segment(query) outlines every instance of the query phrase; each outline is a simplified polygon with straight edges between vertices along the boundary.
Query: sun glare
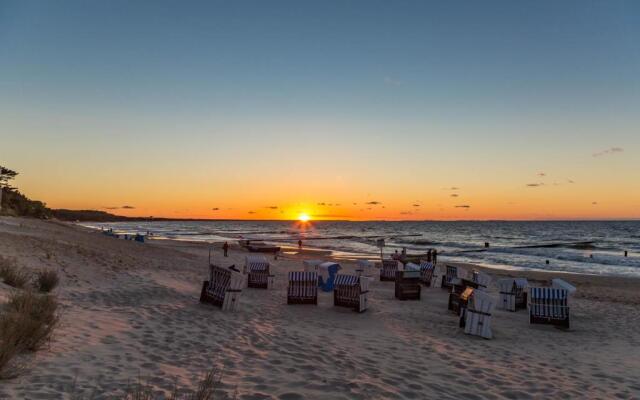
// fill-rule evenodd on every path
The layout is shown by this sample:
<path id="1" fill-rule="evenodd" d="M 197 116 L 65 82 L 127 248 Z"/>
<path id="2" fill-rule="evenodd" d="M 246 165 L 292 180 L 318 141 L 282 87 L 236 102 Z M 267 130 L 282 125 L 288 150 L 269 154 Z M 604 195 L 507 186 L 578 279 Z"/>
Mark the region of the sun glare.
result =
<path id="1" fill-rule="evenodd" d="M 303 213 L 298 216 L 298 220 L 302 222 L 308 222 L 310 219 L 309 215 Z"/>

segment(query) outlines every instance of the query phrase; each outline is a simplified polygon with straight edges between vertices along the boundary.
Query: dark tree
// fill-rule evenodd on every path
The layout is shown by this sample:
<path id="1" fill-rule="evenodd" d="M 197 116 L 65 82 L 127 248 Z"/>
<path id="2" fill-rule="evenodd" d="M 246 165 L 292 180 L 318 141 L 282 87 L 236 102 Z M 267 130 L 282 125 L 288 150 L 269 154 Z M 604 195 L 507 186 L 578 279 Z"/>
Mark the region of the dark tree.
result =
<path id="1" fill-rule="evenodd" d="M 15 178 L 18 174 L 18 173 L 2 166 L 0 166 L 0 188 L 5 188 L 12 189 L 9 184 L 9 182 Z"/>

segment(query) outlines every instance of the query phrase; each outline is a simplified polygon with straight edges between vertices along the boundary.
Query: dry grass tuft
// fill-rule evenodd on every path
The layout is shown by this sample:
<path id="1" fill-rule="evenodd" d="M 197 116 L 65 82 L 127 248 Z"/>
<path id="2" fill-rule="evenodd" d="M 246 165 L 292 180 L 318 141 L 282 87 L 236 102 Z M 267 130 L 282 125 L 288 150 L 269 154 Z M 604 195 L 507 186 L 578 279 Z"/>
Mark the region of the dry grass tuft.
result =
<path id="1" fill-rule="evenodd" d="M 39 295 L 30 291 L 16 291 L 10 295 L 9 301 L 0 311 L 0 378 L 8 378 L 15 377 L 21 370 L 16 360 L 21 353 L 39 350 L 49 343 L 53 333 L 59 322 L 58 304 L 55 298 L 49 295 Z"/>
<path id="2" fill-rule="evenodd" d="M 25 271 L 18 268 L 17 264 L 15 259 L 0 256 L 0 278 L 8 285 L 17 288 L 22 288 L 26 287 L 29 281 L 29 274 Z"/>
<path id="3" fill-rule="evenodd" d="M 49 292 L 53 290 L 58 284 L 60 279 L 57 271 L 53 270 L 45 270 L 37 271 L 35 283 L 37 289 L 41 292 Z"/>
<path id="4" fill-rule="evenodd" d="M 9 338 L 19 347 L 29 351 L 36 351 L 41 349 L 48 345 L 55 329 L 59 322 L 58 302 L 52 295 L 40 295 L 31 291 L 24 291 L 22 292 L 14 292 L 10 297 L 8 302 L 2 312 L 2 320 L 3 324 L 0 328 L 0 336 Z"/>

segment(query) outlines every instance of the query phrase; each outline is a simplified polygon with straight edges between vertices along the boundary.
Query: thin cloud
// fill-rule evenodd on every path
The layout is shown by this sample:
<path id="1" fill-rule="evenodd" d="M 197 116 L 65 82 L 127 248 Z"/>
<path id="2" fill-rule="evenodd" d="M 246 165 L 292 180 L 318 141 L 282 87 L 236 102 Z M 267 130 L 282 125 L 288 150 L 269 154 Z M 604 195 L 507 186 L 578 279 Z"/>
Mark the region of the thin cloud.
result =
<path id="1" fill-rule="evenodd" d="M 453 198 L 458 197 L 459 197 L 459 195 L 454 193 L 455 194 L 451 194 L 450 197 L 455 197 Z"/>
<path id="2" fill-rule="evenodd" d="M 319 206 L 326 206 L 326 203 L 322 202 L 316 204 Z"/>
<path id="3" fill-rule="evenodd" d="M 248 211 L 248 214 L 256 214 L 256 212 L 254 211 Z"/>
<path id="4" fill-rule="evenodd" d="M 525 185 L 528 187 L 539 187 L 544 186 L 544 183 L 530 183 Z"/>
<path id="5" fill-rule="evenodd" d="M 542 172 L 540 172 L 536 175 L 540 177 L 545 177 L 546 175 L 546 173 Z"/>
<path id="6" fill-rule="evenodd" d="M 597 205 L 598 203 L 594 201 L 593 203 L 592 201 L 592 205 Z"/>
<path id="7" fill-rule="evenodd" d="M 214 211 L 218 211 L 220 209 L 217 207 L 215 207 L 210 210 Z"/>
<path id="8" fill-rule="evenodd" d="M 567 179 L 567 183 L 572 184 L 576 183 L 573 181 L 574 180 L 569 179 Z"/>
<path id="9" fill-rule="evenodd" d="M 118 206 L 106 207 L 102 207 L 109 210 L 126 209 L 135 209 L 135 207 L 128 205 L 124 205 L 119 207 Z"/>
<path id="10" fill-rule="evenodd" d="M 472 206 L 468 205 L 457 205 L 453 207 L 457 208 L 461 208 L 468 209 Z"/>
<path id="11" fill-rule="evenodd" d="M 611 148 L 596 152 L 591 155 L 594 157 L 598 157 L 611 154 L 620 153 L 624 151 L 624 149 L 620 147 L 611 147 Z"/>
<path id="12" fill-rule="evenodd" d="M 410 211 L 403 211 L 399 213 L 402 215 L 410 215 L 414 214 Z"/>
<path id="13" fill-rule="evenodd" d="M 412 204 L 413 207 L 419 207 L 422 205 L 418 204 Z"/>
<path id="14" fill-rule="evenodd" d="M 381 202 L 377 201 L 372 201 L 365 203 L 368 205 L 378 205 L 382 204 Z"/>
<path id="15" fill-rule="evenodd" d="M 278 209 L 278 206 L 266 206 L 265 208 L 269 209 L 274 210 Z"/>
<path id="16" fill-rule="evenodd" d="M 392 77 L 386 76 L 383 80 L 383 81 L 386 85 L 397 86 L 401 86 L 403 82 L 399 80 L 391 78 Z"/>
<path id="17" fill-rule="evenodd" d="M 460 190 L 460 188 L 458 187 L 453 186 L 448 188 L 443 188 L 443 190 L 447 190 L 454 191 Z"/>

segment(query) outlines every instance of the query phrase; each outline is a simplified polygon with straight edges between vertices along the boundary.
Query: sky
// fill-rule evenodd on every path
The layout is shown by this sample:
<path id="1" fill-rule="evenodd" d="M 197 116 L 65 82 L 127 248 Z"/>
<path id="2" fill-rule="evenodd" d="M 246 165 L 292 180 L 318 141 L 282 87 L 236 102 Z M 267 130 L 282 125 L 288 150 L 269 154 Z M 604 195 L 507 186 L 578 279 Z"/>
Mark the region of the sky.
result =
<path id="1" fill-rule="evenodd" d="M 96 209 L 123 215 L 189 218 L 294 219 L 303 212 L 315 219 L 389 220 L 462 219 L 640 219 L 640 1 L 438 1 L 232 1 L 0 1 L 0 164 L 21 173 L 15 183 L 22 192 L 55 208 Z"/>

